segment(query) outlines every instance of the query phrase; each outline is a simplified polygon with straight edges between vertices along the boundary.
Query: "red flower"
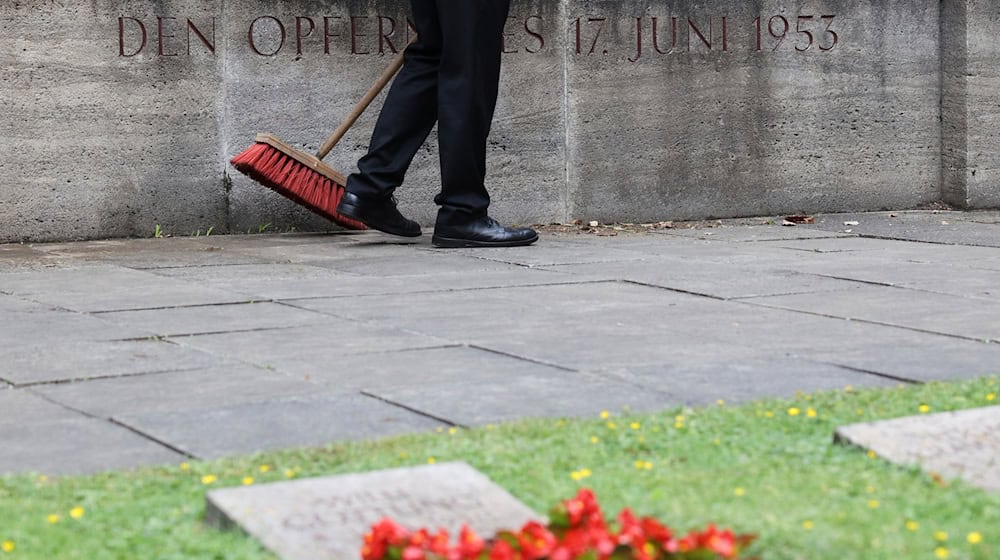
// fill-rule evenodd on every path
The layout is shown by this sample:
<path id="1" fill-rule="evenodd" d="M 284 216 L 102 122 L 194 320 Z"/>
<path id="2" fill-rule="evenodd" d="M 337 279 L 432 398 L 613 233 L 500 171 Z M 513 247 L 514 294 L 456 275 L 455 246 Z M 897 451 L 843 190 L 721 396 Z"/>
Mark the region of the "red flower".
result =
<path id="1" fill-rule="evenodd" d="M 459 543 L 457 549 L 460 554 L 460 558 L 465 559 L 475 559 L 479 557 L 485 549 L 486 543 L 473 531 L 467 526 L 463 525 L 459 538 Z"/>
<path id="2" fill-rule="evenodd" d="M 557 539 L 548 529 L 535 521 L 531 521 L 525 525 L 517 536 L 521 552 L 526 560 L 539 560 L 548 557 L 556 545 Z"/>

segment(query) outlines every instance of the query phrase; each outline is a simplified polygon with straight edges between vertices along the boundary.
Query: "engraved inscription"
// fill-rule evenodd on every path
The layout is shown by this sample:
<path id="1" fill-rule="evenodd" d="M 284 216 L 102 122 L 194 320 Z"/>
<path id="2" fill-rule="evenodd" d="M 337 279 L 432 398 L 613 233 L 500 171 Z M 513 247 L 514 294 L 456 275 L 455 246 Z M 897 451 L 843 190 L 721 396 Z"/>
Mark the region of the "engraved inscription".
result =
<path id="1" fill-rule="evenodd" d="M 840 46 L 839 16 L 825 13 L 803 13 L 793 15 L 759 15 L 752 19 L 723 14 L 645 15 L 619 22 L 598 14 L 576 17 L 569 22 L 568 37 L 572 54 L 582 57 L 616 57 L 631 63 L 660 56 L 726 54 L 736 52 L 772 53 L 782 51 L 827 53 Z M 404 16 L 376 13 L 370 14 L 274 16 L 266 13 L 246 22 L 246 47 L 257 56 L 274 57 L 293 50 L 296 57 L 339 53 L 360 56 L 397 54 L 415 33 L 413 22 Z M 138 17 L 132 14 L 118 17 L 119 58 L 133 58 L 147 51 L 156 57 L 169 58 L 199 52 L 216 55 L 216 18 L 194 18 L 175 16 Z M 552 42 L 546 34 L 552 32 L 542 15 L 513 14 L 508 17 L 503 34 L 503 53 L 509 57 L 543 53 Z"/>

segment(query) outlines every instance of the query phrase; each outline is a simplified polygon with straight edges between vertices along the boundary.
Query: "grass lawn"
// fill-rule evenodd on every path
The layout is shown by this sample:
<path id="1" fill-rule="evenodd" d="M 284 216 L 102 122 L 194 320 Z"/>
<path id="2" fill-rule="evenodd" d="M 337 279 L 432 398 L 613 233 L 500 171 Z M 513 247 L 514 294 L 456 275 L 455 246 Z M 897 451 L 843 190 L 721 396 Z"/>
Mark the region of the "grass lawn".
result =
<path id="1" fill-rule="evenodd" d="M 821 559 L 1000 558 L 1000 495 L 990 495 L 960 483 L 947 484 L 917 470 L 896 467 L 860 450 L 831 445 L 835 426 L 862 421 L 999 404 L 1000 381 L 995 377 L 956 383 L 944 383 L 885 390 L 847 390 L 732 406 L 724 404 L 701 409 L 674 409 L 651 415 L 634 415 L 612 410 L 607 418 L 576 420 L 537 420 L 471 430 L 457 430 L 360 443 L 118 473 L 56 479 L 37 475 L 0 478 L 0 559 L 252 559 L 273 558 L 245 536 L 215 532 L 200 524 L 207 488 L 456 460 L 469 462 L 539 512 L 585 485 L 594 489 L 609 515 L 628 505 L 638 513 L 655 515 L 679 531 L 712 523 L 761 536 L 750 552 L 764 559 Z"/>

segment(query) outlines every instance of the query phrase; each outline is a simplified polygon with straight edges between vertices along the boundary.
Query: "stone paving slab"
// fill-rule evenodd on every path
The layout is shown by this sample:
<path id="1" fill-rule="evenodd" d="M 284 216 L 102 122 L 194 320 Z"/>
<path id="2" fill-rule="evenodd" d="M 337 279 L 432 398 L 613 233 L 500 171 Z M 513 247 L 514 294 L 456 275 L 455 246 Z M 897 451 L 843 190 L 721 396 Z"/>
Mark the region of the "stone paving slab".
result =
<path id="1" fill-rule="evenodd" d="M 0 321 L 0 352 L 22 347 L 43 344 L 92 341 L 107 341 L 150 336 L 152 333 L 144 328 L 125 327 L 85 314 L 62 310 L 54 310 L 49 306 L 16 300 L 8 296 L 1 296 L 0 301 L 0 310 L 3 314 L 3 321 Z"/>
<path id="2" fill-rule="evenodd" d="M 841 427 L 836 432 L 837 441 L 871 450 L 886 460 L 903 465 L 918 466 L 930 473 L 934 473 L 948 479 L 959 478 L 972 485 L 994 492 L 1000 492 L 1000 405 L 962 411 L 924 415 Z"/>
<path id="3" fill-rule="evenodd" d="M 29 391 L 9 389 L 0 391 L 0 425 L 15 427 L 34 421 L 44 420 L 56 422 L 61 421 L 73 421 L 82 418 L 81 414 L 46 399 Z"/>
<path id="4" fill-rule="evenodd" d="M 533 417 L 593 417 L 603 410 L 656 411 L 672 402 L 664 394 L 653 390 L 638 390 L 638 386 L 615 379 L 564 370 L 472 348 L 448 348 L 400 353 L 378 358 L 393 357 L 395 367 L 381 361 L 369 368 L 381 380 L 368 382 L 366 392 L 383 399 L 464 426 L 474 426 Z M 409 358 L 411 367 L 408 371 L 400 358 Z M 396 382 L 389 382 L 386 375 L 395 373 Z"/>
<path id="5" fill-rule="evenodd" d="M 23 390 L 0 390 L 0 440 L 3 444 L 3 451 L 0 455 L 0 473 L 33 471 L 49 474 L 80 474 L 115 469 L 124 469 L 142 465 L 168 463 L 181 460 L 182 456 L 125 428 L 101 420 L 90 418 Z"/>
<path id="6" fill-rule="evenodd" d="M 888 387 L 898 385 L 898 381 L 832 365 L 782 356 L 767 357 L 749 357 L 744 360 L 706 361 L 698 363 L 649 365 L 607 372 L 611 375 L 668 395 L 667 402 L 695 406 L 715 404 L 720 399 L 727 403 L 740 403 L 763 398 L 790 397 L 800 391 L 839 390 L 848 387 Z"/>
<path id="7" fill-rule="evenodd" d="M 545 269 L 570 274 L 582 274 L 610 279 L 624 280 L 696 294 L 726 299 L 748 298 L 761 296 L 824 292 L 850 289 L 856 285 L 852 282 L 758 264 L 734 264 L 711 262 L 700 262 L 662 257 L 657 257 L 640 262 L 630 263 L 628 267 L 607 263 L 583 265 L 553 266 Z M 733 282 L 733 278 L 741 278 L 742 282 Z"/>
<path id="8" fill-rule="evenodd" d="M 825 293 L 821 295 L 806 294 L 753 298 L 751 302 L 764 306 L 803 311 L 847 319 L 871 321 L 877 323 L 978 340 L 1000 341 L 1000 302 L 977 300 L 944 294 L 923 292 L 918 295 L 911 290 L 879 286 L 868 286 L 847 291 Z M 909 305 L 918 297 L 920 306 Z"/>
<path id="9" fill-rule="evenodd" d="M 393 276 L 387 277 L 350 275 L 317 266 L 297 264 L 272 264 L 266 265 L 184 268 L 157 271 L 161 274 L 206 286 L 230 290 L 256 300 L 293 300 L 309 298 L 361 296 L 476 289 L 513 286 L 579 282 L 578 278 L 546 271 L 515 269 L 467 271 L 459 270 L 436 276 Z"/>
<path id="10" fill-rule="evenodd" d="M 973 377 L 1000 374 L 1000 344 L 979 342 L 954 338 L 948 339 L 926 335 L 918 338 L 901 339 L 889 344 L 882 340 L 861 341 L 845 345 L 838 349 L 825 348 L 807 353 L 810 359 L 916 382 L 924 382 L 968 379 Z"/>
<path id="11" fill-rule="evenodd" d="M 47 244 L 38 246 L 48 257 L 85 263 L 92 262 L 115 265 L 137 269 L 154 269 L 181 266 L 216 266 L 228 264 L 244 264 L 266 262 L 262 259 L 230 251 L 225 251 L 222 247 L 198 242 L 193 238 L 171 238 L 169 239 L 139 239 L 95 241 L 83 244 L 79 243 L 67 243 Z"/>
<path id="12" fill-rule="evenodd" d="M 364 536 L 379 519 L 387 517 L 412 530 L 422 527 L 443 528 L 456 536 L 464 524 L 480 535 L 493 535 L 502 530 L 516 530 L 532 519 L 543 523 L 544 519 L 473 468 L 463 463 L 445 463 L 441 465 L 413 467 L 259 485 L 252 487 L 214 490 L 206 496 L 206 522 L 210 525 L 225 528 L 239 526 L 285 560 L 339 560 L 357 557 Z"/>
<path id="13" fill-rule="evenodd" d="M 289 306 L 267 302 L 255 303 L 229 304 L 102 313 L 98 315 L 101 319 L 122 325 L 143 329 L 158 336 L 166 337 L 199 334 L 246 331 L 304 326 L 328 322 L 330 317 Z"/>
<path id="14" fill-rule="evenodd" d="M 681 229 L 669 229 L 657 230 L 658 234 L 717 241 L 742 242 L 753 242 L 844 237 L 850 236 L 850 234 L 803 228 L 796 226 L 766 225 L 736 227 L 728 226 L 713 228 Z"/>
<path id="15" fill-rule="evenodd" d="M 441 339 L 393 327 L 372 325 L 330 316 L 326 323 L 303 327 L 180 337 L 170 339 L 178 344 L 218 356 L 301 376 L 316 375 L 325 370 L 339 368 L 338 361 L 340 357 L 355 354 L 374 354 L 406 349 L 437 347 L 445 344 Z"/>
<path id="16" fill-rule="evenodd" d="M 816 264 L 804 268 L 811 273 L 847 280 L 929 291 L 969 298 L 1000 299 L 1000 270 L 991 270 L 977 269 L 971 264 L 959 264 L 955 263 L 944 265 L 936 263 L 895 262 L 890 267 L 883 261 L 854 263 L 849 267 L 837 266 L 832 263 Z"/>
<path id="17" fill-rule="evenodd" d="M 0 456 L 0 473 L 23 472 L 38 472 L 49 475 L 65 475 L 88 474 L 113 470 L 124 470 L 142 466 L 177 463 L 184 460 L 184 456 L 174 452 L 126 428 L 101 420 L 82 417 L 75 420 L 59 421 L 25 418 L 19 426 L 0 425 L 0 439 L 4 446 L 4 452 Z"/>
<path id="18" fill-rule="evenodd" d="M 32 388 L 32 392 L 43 396 L 50 401 L 102 418 L 111 418 L 116 416 L 196 410 L 205 410 L 273 399 L 316 396 L 325 392 L 321 386 L 274 371 L 241 365 L 93 380 L 83 382 L 40 385 Z"/>
<path id="19" fill-rule="evenodd" d="M 1000 237 L 997 232 L 997 225 L 992 223 L 982 223 L 970 221 L 970 215 L 958 212 L 930 212 L 893 212 L 862 214 L 834 214 L 817 217 L 816 224 L 807 227 L 831 231 L 844 231 L 849 229 L 853 234 L 889 239 L 975 246 L 1000 247 Z M 858 224 L 845 225 L 845 222 L 858 222 Z"/>
<path id="20" fill-rule="evenodd" d="M 115 420 L 139 432 L 163 442 L 196 458 L 207 459 L 279 449 L 324 446 L 338 441 L 370 439 L 406 433 L 429 431 L 445 425 L 440 422 L 366 396 L 358 395 L 338 395 L 324 397 L 275 399 L 202 410 L 118 415 Z"/>
<path id="21" fill-rule="evenodd" d="M 516 265 L 491 260 L 472 258 L 453 252 L 425 251 L 409 250 L 404 254 L 385 256 L 368 256 L 362 249 L 355 253 L 354 258 L 343 258 L 331 260 L 305 261 L 304 263 L 344 273 L 360 276 L 382 278 L 424 276 L 441 276 L 445 278 L 458 271 L 465 273 L 483 271 L 512 271 L 518 269 Z"/>
<path id="22" fill-rule="evenodd" d="M 207 288 L 141 271 L 113 266 L 88 267 L 88 268 L 0 274 L 0 291 L 13 294 L 20 297 L 80 312 L 110 311 L 241 302 L 243 297 L 226 291 Z"/>
<path id="23" fill-rule="evenodd" d="M 0 378 L 17 386 L 24 386 L 45 383 L 75 381 L 95 378 L 116 377 L 159 372 L 199 369 L 221 364 L 221 359 L 196 350 L 157 340 L 135 340 L 131 341 L 114 341 L 51 343 L 0 349 Z"/>
<path id="24" fill-rule="evenodd" d="M 476 249 L 460 249 L 455 251 L 456 254 L 483 260 L 499 262 L 529 267 L 575 264 L 606 263 L 621 263 L 641 260 L 645 257 L 644 253 L 629 250 L 625 248 L 606 248 L 600 251 L 595 251 L 591 246 L 562 242 L 554 242 L 552 247 L 540 252 L 531 247 Z"/>

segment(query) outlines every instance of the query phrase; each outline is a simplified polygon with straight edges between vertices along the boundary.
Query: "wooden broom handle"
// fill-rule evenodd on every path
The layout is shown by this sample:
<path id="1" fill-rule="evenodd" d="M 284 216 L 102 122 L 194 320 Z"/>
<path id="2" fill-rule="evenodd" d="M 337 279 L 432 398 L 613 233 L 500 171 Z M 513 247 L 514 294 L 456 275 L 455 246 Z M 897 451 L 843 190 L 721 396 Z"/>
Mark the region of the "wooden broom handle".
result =
<path id="1" fill-rule="evenodd" d="M 325 142 L 317 154 L 318 159 L 324 159 L 329 153 L 346 134 L 364 112 L 404 65 L 405 47 L 394 59 L 390 65 L 341 124 Z M 407 45 L 411 45 L 418 39 L 415 35 Z"/>

